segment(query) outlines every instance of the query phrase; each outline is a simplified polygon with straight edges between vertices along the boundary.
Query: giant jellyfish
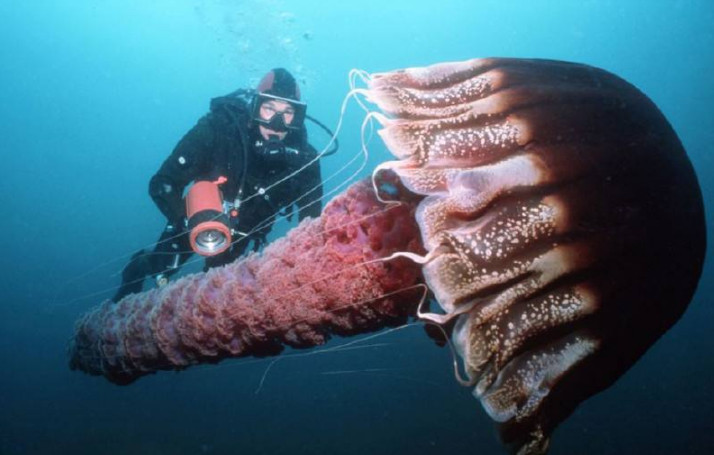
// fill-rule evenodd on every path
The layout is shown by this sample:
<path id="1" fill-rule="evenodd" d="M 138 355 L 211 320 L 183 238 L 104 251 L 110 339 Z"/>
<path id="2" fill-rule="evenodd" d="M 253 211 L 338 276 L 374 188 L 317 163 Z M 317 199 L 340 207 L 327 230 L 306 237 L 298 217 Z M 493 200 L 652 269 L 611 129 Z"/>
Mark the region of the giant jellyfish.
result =
<path id="1" fill-rule="evenodd" d="M 397 159 L 376 168 L 371 184 L 359 182 L 328 204 L 319 219 L 306 221 L 257 256 L 202 274 L 188 276 L 166 287 L 130 296 L 115 305 L 105 302 L 79 320 L 70 352 L 72 367 L 124 384 L 160 369 L 179 369 L 228 357 L 278 354 L 283 346 L 308 347 L 324 343 L 331 334 L 347 335 L 368 332 L 415 317 L 444 327 L 461 361 L 456 378 L 469 388 L 498 426 L 503 440 L 512 451 L 524 454 L 546 453 L 551 433 L 582 401 L 612 384 L 682 315 L 693 295 L 701 272 L 705 245 L 703 204 L 696 176 L 677 135 L 655 105 L 633 86 L 613 74 L 585 65 L 543 60 L 479 59 L 370 75 L 362 93 L 382 111 L 380 136 Z"/>

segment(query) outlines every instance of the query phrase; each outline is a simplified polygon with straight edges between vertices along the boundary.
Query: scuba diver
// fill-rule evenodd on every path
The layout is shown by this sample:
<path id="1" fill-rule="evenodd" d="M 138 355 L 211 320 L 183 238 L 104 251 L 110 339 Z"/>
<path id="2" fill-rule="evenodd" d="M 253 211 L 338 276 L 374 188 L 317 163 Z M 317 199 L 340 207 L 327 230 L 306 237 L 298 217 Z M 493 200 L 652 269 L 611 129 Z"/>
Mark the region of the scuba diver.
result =
<path id="1" fill-rule="evenodd" d="M 317 217 L 321 212 L 322 183 L 317 150 L 308 143 L 305 119 L 309 119 L 333 136 L 326 126 L 306 114 L 306 104 L 300 102 L 300 90 L 294 78 L 286 69 L 277 68 L 268 72 L 261 80 L 256 90 L 240 89 L 228 95 L 212 99 L 209 111 L 182 139 L 149 182 L 149 194 L 168 222 L 152 252 L 140 251 L 134 254 L 122 274 L 122 284 L 112 299 L 115 303 L 128 294 L 141 292 L 145 277 L 153 276 L 158 286 L 164 286 L 195 251 L 206 257 L 204 270 L 231 262 L 243 254 L 251 241 L 255 252 L 263 245 L 277 215 L 285 216 L 290 220 L 297 205 L 299 221 L 306 217 Z M 331 150 L 322 156 L 336 152 L 338 145 L 334 142 Z"/>

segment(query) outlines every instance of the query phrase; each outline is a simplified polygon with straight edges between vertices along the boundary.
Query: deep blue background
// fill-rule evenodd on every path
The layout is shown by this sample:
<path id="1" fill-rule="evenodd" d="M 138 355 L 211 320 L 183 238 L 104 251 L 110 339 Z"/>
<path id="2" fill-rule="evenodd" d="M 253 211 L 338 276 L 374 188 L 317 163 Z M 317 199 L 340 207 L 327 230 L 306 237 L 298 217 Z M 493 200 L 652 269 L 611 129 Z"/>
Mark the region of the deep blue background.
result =
<path id="1" fill-rule="evenodd" d="M 65 350 L 76 317 L 109 294 L 128 255 L 155 240 L 164 222 L 146 194 L 147 181 L 184 132 L 206 111 L 210 98 L 253 83 L 272 66 L 286 66 L 300 77 L 311 114 L 335 126 L 351 67 L 373 72 L 483 56 L 543 57 L 588 63 L 619 74 L 647 93 L 660 107 L 679 134 L 697 170 L 710 212 L 714 198 L 712 106 L 714 102 L 714 3 L 708 1 L 364 1 L 360 2 L 286 1 L 44 1 L 0 3 L 0 204 L 3 216 L 0 228 L 0 362 L 0 454 L 98 454 L 361 453 L 382 454 L 502 453 L 491 424 L 476 400 L 453 380 L 448 352 L 433 346 L 416 326 L 372 340 L 379 345 L 361 350 L 284 359 L 272 367 L 259 394 L 254 394 L 268 363 L 229 362 L 174 374 L 165 372 L 124 388 L 68 370 Z M 714 454 L 714 342 L 712 264 L 708 260 L 697 295 L 682 320 L 614 387 L 588 401 L 555 433 L 552 454 Z M 326 176 L 359 151 L 360 110 L 352 103 L 345 120 L 340 154 L 322 163 Z M 370 165 L 387 157 L 377 141 L 372 141 Z"/>

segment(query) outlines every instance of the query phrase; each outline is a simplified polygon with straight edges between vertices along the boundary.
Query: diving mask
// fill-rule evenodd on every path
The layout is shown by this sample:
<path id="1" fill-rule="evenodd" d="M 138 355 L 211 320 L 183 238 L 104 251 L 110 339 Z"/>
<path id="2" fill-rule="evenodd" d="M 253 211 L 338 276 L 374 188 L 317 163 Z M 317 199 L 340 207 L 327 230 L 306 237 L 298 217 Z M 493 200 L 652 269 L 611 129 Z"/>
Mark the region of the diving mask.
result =
<path id="1" fill-rule="evenodd" d="M 284 132 L 290 130 L 298 130 L 303 127 L 306 111 L 306 104 L 289 99 L 275 96 L 263 93 L 257 93 L 254 99 L 252 109 L 252 119 L 257 123 L 262 125 L 271 130 L 278 132 Z"/>

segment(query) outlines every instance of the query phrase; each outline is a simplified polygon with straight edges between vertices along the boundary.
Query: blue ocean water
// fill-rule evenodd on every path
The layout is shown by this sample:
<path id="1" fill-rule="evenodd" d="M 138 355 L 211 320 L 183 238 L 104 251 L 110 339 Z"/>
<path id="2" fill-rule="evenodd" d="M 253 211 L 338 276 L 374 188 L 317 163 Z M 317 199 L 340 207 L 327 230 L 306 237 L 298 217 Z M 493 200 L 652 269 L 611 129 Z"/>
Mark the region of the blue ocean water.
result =
<path id="1" fill-rule="evenodd" d="M 372 72 L 487 56 L 551 58 L 592 64 L 620 75 L 649 95 L 674 125 L 697 171 L 709 212 L 714 203 L 714 124 L 711 107 L 714 103 L 714 3 L 707 1 L 403 1 L 321 2 L 309 0 L 105 1 L 38 0 L 0 3 L 0 181 L 3 221 L 0 227 L 0 362 L 0 454 L 321 454 L 384 454 L 503 453 L 492 424 L 475 399 L 453 379 L 449 351 L 436 347 L 417 326 L 384 335 L 354 351 L 289 358 L 274 364 L 266 374 L 269 361 L 232 362 L 151 376 L 125 388 L 68 369 L 66 350 L 76 318 L 110 294 L 130 253 L 155 241 L 164 221 L 147 195 L 147 182 L 184 133 L 207 111 L 209 99 L 255 83 L 267 69 L 283 65 L 298 75 L 311 115 L 336 126 L 352 67 Z M 611 388 L 585 402 L 554 434 L 552 454 L 714 454 L 714 346 L 713 269 L 708 259 L 697 294 L 681 321 Z M 353 102 L 345 115 L 339 154 L 323 161 L 323 175 L 329 175 L 360 151 L 361 112 Z M 377 140 L 371 142 L 369 163 L 362 175 L 388 155 Z M 327 142 L 318 130 L 310 130 L 317 145 Z M 279 223 L 272 238 L 285 232 L 289 223 Z"/>

